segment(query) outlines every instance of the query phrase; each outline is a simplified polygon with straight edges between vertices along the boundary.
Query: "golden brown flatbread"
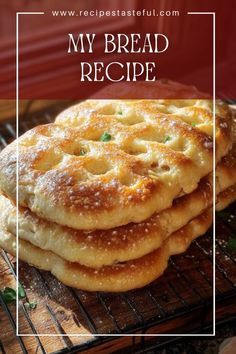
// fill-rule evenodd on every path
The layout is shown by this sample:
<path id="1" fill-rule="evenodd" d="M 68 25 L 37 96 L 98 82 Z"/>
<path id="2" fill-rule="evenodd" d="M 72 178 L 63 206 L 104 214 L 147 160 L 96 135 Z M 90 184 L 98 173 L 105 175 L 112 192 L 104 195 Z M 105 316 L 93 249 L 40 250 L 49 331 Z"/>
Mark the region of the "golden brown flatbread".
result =
<path id="1" fill-rule="evenodd" d="M 211 172 L 213 167 L 212 142 L 212 129 L 213 123 L 212 100 L 131 100 L 89 100 L 67 110 L 56 119 L 56 123 L 37 127 L 25 133 L 19 140 L 19 204 L 28 208 L 42 218 L 77 229 L 108 229 L 134 222 L 141 222 L 153 214 L 170 207 L 174 199 L 181 194 L 191 193 L 197 186 L 201 178 Z M 16 178 L 16 141 L 4 149 L 0 156 L 0 189 L 11 198 L 15 200 Z M 218 101 L 216 122 L 217 162 L 230 149 L 230 127 L 231 117 L 227 106 Z"/>
<path id="2" fill-rule="evenodd" d="M 84 290 L 93 291 L 103 291 L 122 292 L 144 286 L 162 275 L 168 264 L 168 260 L 171 255 L 182 253 L 188 248 L 192 240 L 203 234 L 209 227 L 212 221 L 212 212 L 210 209 L 202 215 L 194 219 L 184 227 L 170 236 L 165 242 L 161 248 L 145 256 L 135 260 L 111 266 L 105 266 L 99 269 L 95 269 L 83 266 L 78 263 L 72 263 L 64 260 L 50 251 L 46 251 L 34 246 L 30 242 L 19 239 L 19 258 L 23 261 L 28 263 L 38 268 L 50 271 L 59 280 L 63 283 L 69 286 Z M 15 236 L 8 232 L 1 223 L 0 218 L 0 246 L 8 252 L 15 255 L 16 251 L 16 240 Z"/>
<path id="3" fill-rule="evenodd" d="M 58 225 L 58 224 L 41 219 L 25 208 L 20 208 L 18 213 L 19 219 L 18 225 L 19 237 L 42 249 L 51 251 L 68 261 L 77 262 L 90 267 L 98 268 L 104 265 L 110 265 L 118 262 L 122 262 L 141 257 L 160 247 L 166 238 L 175 231 L 187 224 L 192 219 L 201 214 L 204 210 L 212 205 L 212 194 L 211 177 L 201 180 L 199 187 L 192 193 L 176 199 L 171 207 L 159 213 L 155 213 L 152 217 L 140 223 L 135 224 L 133 223 L 108 230 L 96 230 L 91 232 L 87 232 L 82 230 L 76 230 Z M 16 206 L 6 197 L 0 194 L 0 213 L 2 221 L 6 230 L 15 235 L 16 233 Z"/>

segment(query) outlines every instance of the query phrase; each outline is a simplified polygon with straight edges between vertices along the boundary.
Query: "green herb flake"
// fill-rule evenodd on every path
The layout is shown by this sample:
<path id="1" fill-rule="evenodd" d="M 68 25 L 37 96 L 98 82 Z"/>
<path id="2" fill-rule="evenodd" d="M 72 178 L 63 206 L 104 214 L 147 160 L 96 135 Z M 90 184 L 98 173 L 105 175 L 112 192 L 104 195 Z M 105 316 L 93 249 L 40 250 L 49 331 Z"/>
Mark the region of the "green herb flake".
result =
<path id="1" fill-rule="evenodd" d="M 117 113 L 118 115 L 122 115 L 124 113 L 122 111 L 118 111 Z"/>
<path id="2" fill-rule="evenodd" d="M 83 156 L 86 155 L 86 151 L 83 149 L 81 149 L 79 153 L 79 156 Z"/>
<path id="3" fill-rule="evenodd" d="M 37 302 L 36 301 L 32 301 L 30 302 L 26 302 L 25 305 L 29 310 L 33 310 L 37 308 Z"/>
<path id="4" fill-rule="evenodd" d="M 227 248 L 227 250 L 231 253 L 235 253 L 236 251 L 236 238 L 234 238 L 230 237 L 228 241 Z"/>
<path id="5" fill-rule="evenodd" d="M 197 125 L 197 123 L 195 122 L 193 122 L 191 123 L 192 127 L 196 127 Z"/>
<path id="6" fill-rule="evenodd" d="M 172 138 L 169 136 L 165 136 L 163 140 L 163 143 L 165 143 L 171 140 Z"/>
<path id="7" fill-rule="evenodd" d="M 108 132 L 104 132 L 100 138 L 100 141 L 105 142 L 106 142 L 110 141 L 112 137 L 111 136 Z"/>
<path id="8" fill-rule="evenodd" d="M 26 297 L 26 294 L 24 289 L 19 283 L 18 290 L 18 295 L 19 299 L 22 299 Z"/>
<path id="9" fill-rule="evenodd" d="M 4 288 L 6 289 L 0 290 L 0 293 L 3 300 L 6 304 L 9 304 L 16 301 L 17 293 L 16 295 L 16 290 L 12 288 L 8 287 Z M 26 296 L 24 288 L 20 285 L 19 284 L 18 291 L 18 295 L 19 299 L 23 299 Z"/>
<path id="10" fill-rule="evenodd" d="M 13 289 L 9 287 L 6 287 L 5 289 L 1 291 L 1 296 L 3 300 L 6 304 L 9 304 L 16 301 L 16 291 Z"/>

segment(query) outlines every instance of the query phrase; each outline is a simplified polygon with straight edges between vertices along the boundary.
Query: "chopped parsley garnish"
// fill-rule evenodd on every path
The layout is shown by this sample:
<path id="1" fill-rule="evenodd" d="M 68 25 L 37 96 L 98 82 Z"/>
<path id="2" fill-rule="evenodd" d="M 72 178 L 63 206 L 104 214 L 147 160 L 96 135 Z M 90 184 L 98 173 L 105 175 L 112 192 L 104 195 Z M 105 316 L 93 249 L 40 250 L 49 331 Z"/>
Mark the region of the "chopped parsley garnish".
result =
<path id="1" fill-rule="evenodd" d="M 1 294 L 2 298 L 6 304 L 9 304 L 15 301 L 16 301 L 16 291 L 14 289 L 7 287 L 5 289 L 1 291 Z"/>
<path id="2" fill-rule="evenodd" d="M 24 288 L 20 285 L 19 285 L 18 289 L 18 293 L 19 299 L 21 299 L 25 297 L 26 295 Z"/>
<path id="3" fill-rule="evenodd" d="M 118 115 L 122 115 L 124 113 L 122 111 L 118 111 L 117 113 Z"/>
<path id="4" fill-rule="evenodd" d="M 3 300 L 6 304 L 9 304 L 16 301 L 16 290 L 12 288 L 8 287 L 4 288 L 6 289 L 0 291 L 1 295 L 1 296 Z M 20 285 L 19 284 L 18 291 L 18 296 L 20 300 L 26 296 L 24 288 Z"/>
<path id="5" fill-rule="evenodd" d="M 193 122 L 190 124 L 194 127 L 196 127 L 197 123 L 195 122 Z"/>
<path id="6" fill-rule="evenodd" d="M 235 253 L 236 251 L 236 238 L 234 238 L 230 237 L 228 241 L 227 248 L 227 250 L 231 253 Z"/>
<path id="7" fill-rule="evenodd" d="M 106 142 L 110 141 L 112 137 L 111 136 L 108 132 L 104 132 L 100 138 L 100 141 Z"/>
<path id="8" fill-rule="evenodd" d="M 79 153 L 79 156 L 84 156 L 86 153 L 87 152 L 83 149 L 81 149 Z"/>
<path id="9" fill-rule="evenodd" d="M 171 137 L 169 136 L 165 136 L 163 140 L 163 143 L 165 143 L 171 140 Z"/>
<path id="10" fill-rule="evenodd" d="M 31 310 L 32 309 L 36 309 L 37 307 L 37 302 L 36 301 L 32 301 L 30 302 L 26 302 L 25 305 L 27 308 Z"/>

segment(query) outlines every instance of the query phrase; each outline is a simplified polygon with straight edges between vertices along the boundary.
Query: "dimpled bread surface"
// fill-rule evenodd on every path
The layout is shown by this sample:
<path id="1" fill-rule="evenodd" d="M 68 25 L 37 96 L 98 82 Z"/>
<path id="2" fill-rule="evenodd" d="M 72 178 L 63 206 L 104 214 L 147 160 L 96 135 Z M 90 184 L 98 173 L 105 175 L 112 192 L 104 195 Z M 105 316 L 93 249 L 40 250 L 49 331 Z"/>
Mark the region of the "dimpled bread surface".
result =
<path id="1" fill-rule="evenodd" d="M 19 138 L 19 205 L 27 207 L 41 218 L 76 229 L 90 230 L 95 229 L 109 229 L 133 222 L 138 223 L 148 218 L 154 213 L 169 208 L 176 197 L 189 193 L 196 189 L 200 179 L 212 171 L 213 157 L 212 125 L 213 127 L 212 100 L 88 100 L 65 111 L 58 116 L 55 123 L 36 127 Z M 16 183 L 16 141 L 2 151 L 0 162 L 0 187 L 6 195 L 15 201 Z M 217 102 L 216 135 L 217 161 L 226 154 L 230 147 L 230 114 L 227 108 L 222 102 Z"/>
<path id="2" fill-rule="evenodd" d="M 210 174 L 199 182 L 198 188 L 189 194 L 180 197 L 174 200 L 172 206 L 158 213 L 154 213 L 151 217 L 140 223 L 132 223 L 111 229 L 107 230 L 98 230 L 90 231 L 76 230 L 39 218 L 27 208 L 21 207 L 18 214 L 19 220 L 18 227 L 19 237 L 30 242 L 36 246 L 53 252 L 65 259 L 72 262 L 78 262 L 86 266 L 91 267 L 98 268 L 103 266 L 138 258 L 160 247 L 163 242 L 169 235 L 185 225 L 192 219 L 203 213 L 204 210 L 212 206 L 213 198 L 213 176 Z M 217 199 L 216 209 L 220 210 L 235 200 L 236 166 L 236 157 L 233 148 L 221 161 L 217 166 L 216 171 L 217 180 L 216 187 Z M 16 206 L 5 195 L 0 195 L 0 210 L 2 221 L 8 231 L 15 235 L 16 231 Z"/>

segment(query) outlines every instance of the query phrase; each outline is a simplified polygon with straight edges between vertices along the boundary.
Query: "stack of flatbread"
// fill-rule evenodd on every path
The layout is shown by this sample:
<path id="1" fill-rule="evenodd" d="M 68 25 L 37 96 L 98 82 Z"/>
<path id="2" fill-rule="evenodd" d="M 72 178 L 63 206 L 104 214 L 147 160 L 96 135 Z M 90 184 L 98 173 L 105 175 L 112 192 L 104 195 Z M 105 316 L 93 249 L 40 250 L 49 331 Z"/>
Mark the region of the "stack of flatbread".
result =
<path id="1" fill-rule="evenodd" d="M 0 159 L 0 247 L 12 254 L 16 253 L 16 234 L 19 238 L 19 258 L 35 267 L 49 271 L 66 285 L 90 291 L 125 291 L 144 286 L 160 276 L 167 267 L 169 256 L 184 252 L 193 240 L 206 232 L 212 221 L 214 159 L 217 165 L 216 174 L 217 209 L 223 208 L 236 199 L 236 150 L 232 140 L 232 119 L 229 107 L 217 100 L 215 125 L 216 141 L 216 153 L 213 159 L 213 101 L 205 99 L 177 100 L 88 100 L 74 106 L 61 113 L 52 124 L 38 126 L 27 132 L 1 152 Z M 16 199 L 19 205 L 17 214 Z"/>

